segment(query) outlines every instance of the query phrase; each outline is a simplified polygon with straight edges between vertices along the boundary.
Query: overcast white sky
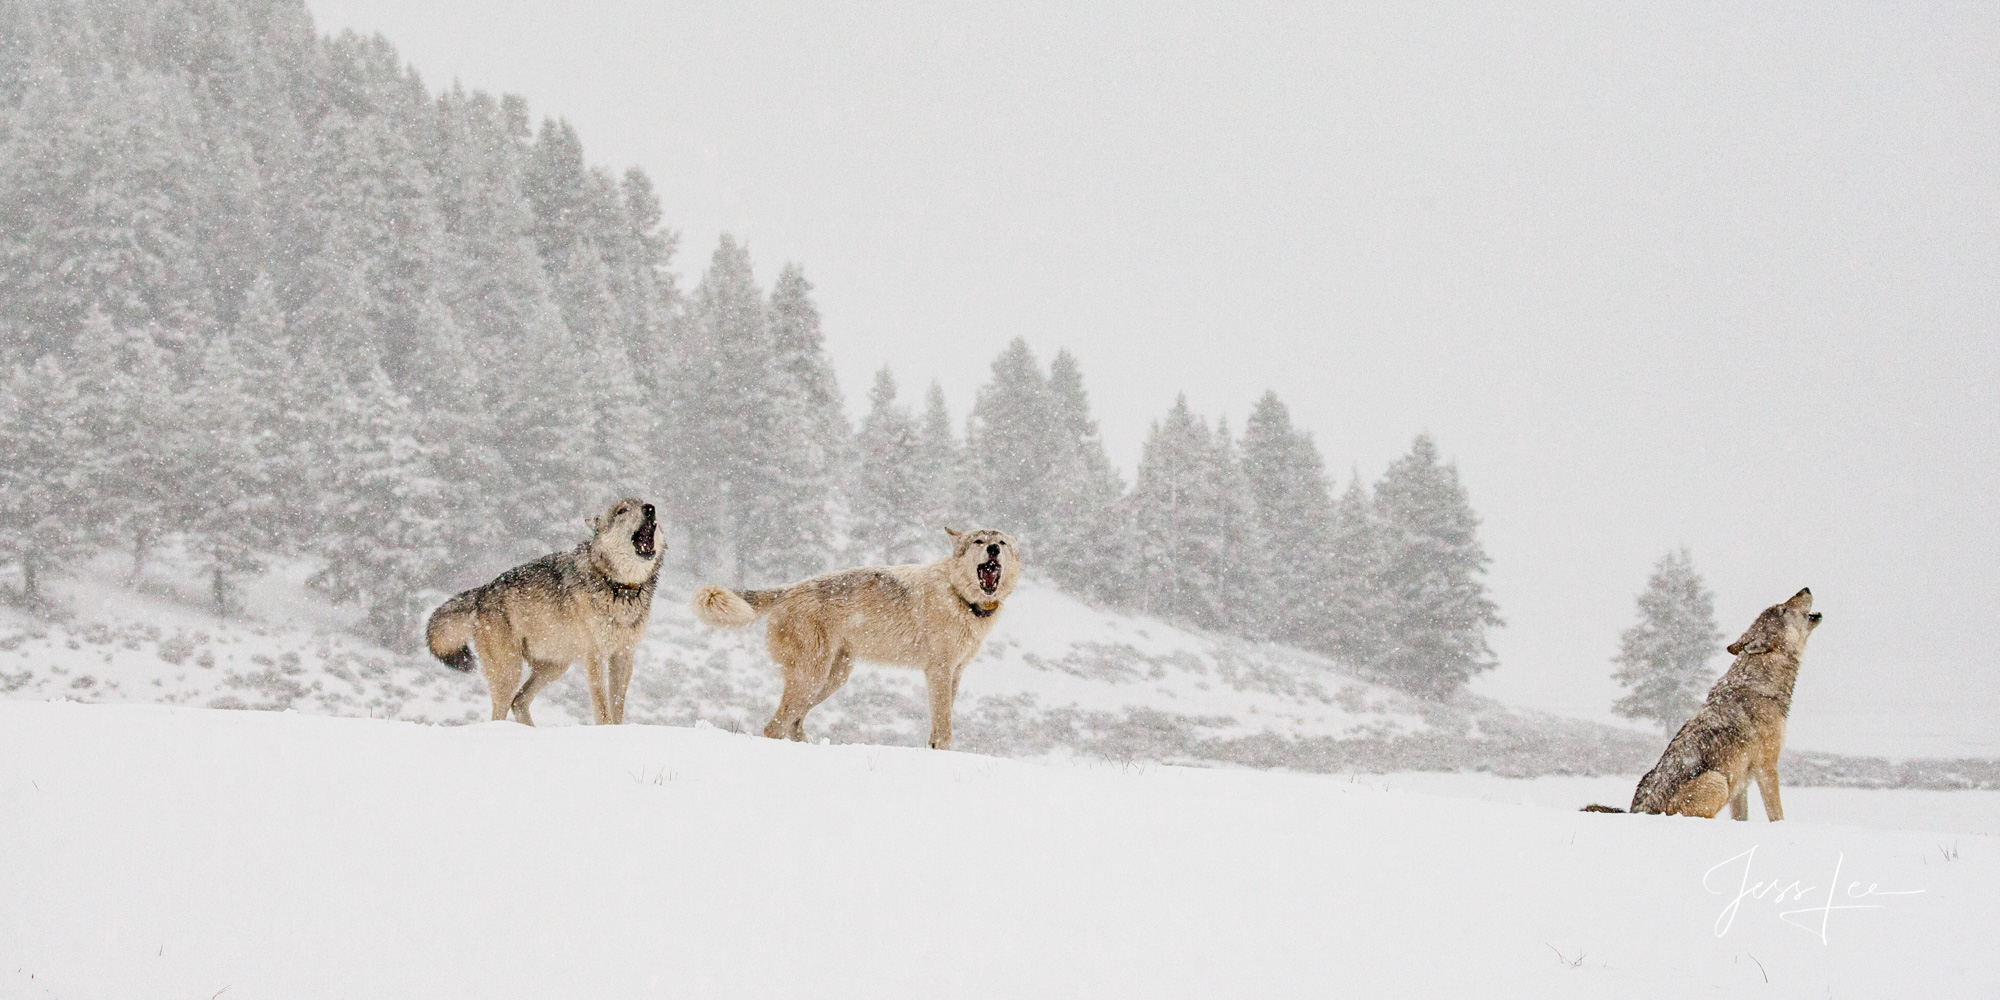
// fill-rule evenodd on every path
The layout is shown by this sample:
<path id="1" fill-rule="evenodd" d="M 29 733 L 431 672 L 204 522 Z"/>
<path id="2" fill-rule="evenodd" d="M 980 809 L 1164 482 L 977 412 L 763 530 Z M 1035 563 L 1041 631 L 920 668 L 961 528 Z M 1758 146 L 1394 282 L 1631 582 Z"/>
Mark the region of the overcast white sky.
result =
<path id="1" fill-rule="evenodd" d="M 1184 390 L 1197 409 L 1236 424 L 1265 388 L 1278 390 L 1339 472 L 1373 478 L 1425 428 L 1456 461 L 1484 520 L 1493 591 L 1509 624 L 1494 637 L 1503 665 L 1478 690 L 1565 713 L 1607 718 L 1609 657 L 1653 562 L 1672 546 L 1690 545 L 1732 637 L 1763 607 L 1811 584 L 1827 617 L 1806 660 L 1791 727 L 1793 745 L 1851 752 L 2000 753 L 2000 224 L 2000 5 L 1684 5 L 1643 13 L 1623 4 L 1511 6 L 1151 5 L 807 6 L 307 0 L 322 30 L 382 31 L 428 83 L 525 94 L 535 112 L 575 122 L 593 163 L 644 166 L 660 188 L 690 288 L 723 230 L 747 241 L 766 283 L 791 259 L 816 283 L 833 356 L 853 405 L 876 367 L 891 363 L 912 399 L 935 376 L 960 415 L 1006 340 L 1024 335 L 1045 359 L 1064 345 L 1080 356 L 1112 456 L 1130 475 L 1147 425 Z"/>

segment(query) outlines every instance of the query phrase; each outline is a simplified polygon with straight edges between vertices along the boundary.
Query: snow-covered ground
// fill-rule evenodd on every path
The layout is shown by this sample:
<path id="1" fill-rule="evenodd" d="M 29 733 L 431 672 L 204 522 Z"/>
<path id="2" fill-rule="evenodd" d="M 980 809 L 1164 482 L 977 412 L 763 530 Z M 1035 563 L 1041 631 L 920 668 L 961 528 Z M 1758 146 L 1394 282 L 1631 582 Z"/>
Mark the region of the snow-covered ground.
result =
<path id="1" fill-rule="evenodd" d="M 0 701 L 0 979 L 6 995 L 72 999 L 141 997 L 990 996 L 1983 996 L 1999 981 L 2000 838 L 1955 830 L 1886 830 L 1826 821 L 1805 796 L 1784 825 L 1577 813 L 1574 802 L 1618 786 L 1536 784 L 1559 808 L 1405 791 L 1408 775 L 1378 779 L 1082 761 L 1015 761 L 902 747 L 788 744 L 702 727 L 445 727 L 289 713 Z M 1854 792 L 1895 802 L 1911 792 Z"/>

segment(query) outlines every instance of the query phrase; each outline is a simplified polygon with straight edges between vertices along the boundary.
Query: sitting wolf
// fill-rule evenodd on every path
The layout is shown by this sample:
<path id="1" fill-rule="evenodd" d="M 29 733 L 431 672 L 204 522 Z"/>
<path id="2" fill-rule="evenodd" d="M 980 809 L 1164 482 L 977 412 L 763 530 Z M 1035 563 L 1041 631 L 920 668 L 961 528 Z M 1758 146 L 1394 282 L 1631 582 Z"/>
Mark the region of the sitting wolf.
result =
<path id="1" fill-rule="evenodd" d="M 698 618 L 709 625 L 738 628 L 768 613 L 767 648 L 783 672 L 784 688 L 778 708 L 763 732 L 766 737 L 805 740 L 802 720 L 808 711 L 831 696 L 849 677 L 855 659 L 923 669 L 930 707 L 930 747 L 949 750 L 952 737 L 951 714 L 961 673 L 979 649 L 1016 582 L 1021 567 L 1012 537 L 992 529 L 962 533 L 946 528 L 954 544 L 951 555 L 931 564 L 860 568 L 830 573 L 779 589 L 734 591 L 705 585 L 694 593 L 692 608 Z"/>
<path id="2" fill-rule="evenodd" d="M 451 597 L 432 614 L 426 630 L 432 653 L 453 669 L 468 670 L 475 652 L 490 689 L 493 721 L 505 720 L 511 708 L 516 721 L 533 726 L 529 708 L 534 695 L 580 660 L 585 664 L 595 723 L 621 724 L 636 648 L 647 623 L 664 549 L 653 504 L 627 497 L 585 521 L 594 537 L 570 550 L 547 555 L 511 570 L 487 584 Z M 521 680 L 524 659 L 532 670 L 525 684 Z"/>
<path id="3" fill-rule="evenodd" d="M 1727 803 L 1734 819 L 1747 820 L 1749 781 L 1756 780 L 1769 821 L 1783 820 L 1776 766 L 1781 749 L 1793 690 L 1808 637 L 1823 617 L 1812 610 L 1813 596 L 1807 587 L 1785 602 L 1766 609 L 1727 651 L 1738 658 L 1711 690 L 1702 709 L 1677 732 L 1657 765 L 1640 780 L 1629 811 L 1636 813 L 1660 813 L 1711 818 Z M 1622 812 L 1614 807 L 1591 805 L 1585 811 Z"/>

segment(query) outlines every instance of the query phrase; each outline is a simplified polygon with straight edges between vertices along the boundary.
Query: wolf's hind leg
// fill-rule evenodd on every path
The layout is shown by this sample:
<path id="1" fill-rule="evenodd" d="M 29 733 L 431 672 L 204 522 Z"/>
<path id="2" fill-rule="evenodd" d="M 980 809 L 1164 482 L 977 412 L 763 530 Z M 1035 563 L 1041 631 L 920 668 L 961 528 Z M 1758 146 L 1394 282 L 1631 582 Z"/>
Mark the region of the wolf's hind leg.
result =
<path id="1" fill-rule="evenodd" d="M 511 704 L 516 721 L 530 726 L 534 725 L 530 712 L 530 704 L 538 692 L 566 672 L 568 665 L 549 661 L 540 661 L 530 659 L 531 672 L 526 683 L 514 697 Z"/>
<path id="2" fill-rule="evenodd" d="M 779 705 L 763 732 L 766 737 L 776 739 L 789 739 L 801 742 L 805 740 L 802 724 L 803 717 L 810 708 L 812 696 L 817 693 L 819 685 L 816 678 L 806 678 L 788 667 L 784 673 L 784 686 Z"/>
<path id="3" fill-rule="evenodd" d="M 1749 817 L 1748 792 L 1748 780 L 1739 785 L 1729 802 L 1730 817 L 1734 820 L 1741 821 L 1747 821 Z"/>
<path id="4" fill-rule="evenodd" d="M 1730 795 L 1727 777 L 1722 772 L 1711 770 L 1702 773 L 1683 786 L 1675 796 L 1675 807 L 1669 810 L 1673 814 L 1706 818 L 1713 818 L 1729 800 Z"/>
<path id="5" fill-rule="evenodd" d="M 846 679 L 846 675 L 834 676 L 844 662 L 843 650 L 831 642 L 823 632 L 811 623 L 782 617 L 773 620 L 767 633 L 767 648 L 781 669 L 784 683 L 780 704 L 763 733 L 770 738 L 806 741 L 802 718 Z"/>
<path id="6" fill-rule="evenodd" d="M 517 691 L 521 688 L 522 657 L 520 650 L 511 643 L 503 641 L 498 637 L 476 636 L 474 640 L 475 654 L 489 685 L 492 706 L 492 721 L 505 721 Z"/>
<path id="7" fill-rule="evenodd" d="M 808 706 L 808 710 L 819 705 L 832 696 L 850 678 L 853 667 L 853 656 L 844 648 L 834 654 L 831 666 L 821 683 L 817 692 Z"/>

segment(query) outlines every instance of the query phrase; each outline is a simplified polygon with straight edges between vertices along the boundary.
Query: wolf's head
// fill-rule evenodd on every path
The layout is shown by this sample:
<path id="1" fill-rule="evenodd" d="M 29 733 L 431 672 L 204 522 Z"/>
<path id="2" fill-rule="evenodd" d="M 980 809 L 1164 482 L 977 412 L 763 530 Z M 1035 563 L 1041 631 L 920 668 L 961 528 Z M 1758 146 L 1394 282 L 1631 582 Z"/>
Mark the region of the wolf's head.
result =
<path id="1" fill-rule="evenodd" d="M 1726 648 L 1731 655 L 1753 655 L 1776 652 L 1797 656 L 1803 653 L 1808 637 L 1821 621 L 1822 615 L 1811 611 L 1813 597 L 1809 588 L 1803 588 L 1788 600 L 1764 610 L 1739 639 Z"/>
<path id="2" fill-rule="evenodd" d="M 953 553 L 949 559 L 951 585 L 967 603 L 990 612 L 1011 593 L 1020 572 L 1020 560 L 1014 539 L 1006 533 L 989 529 L 981 529 L 963 533 L 946 528 L 953 542 Z"/>
<path id="3" fill-rule="evenodd" d="M 613 503 L 601 514 L 586 519 L 585 523 L 594 533 L 590 546 L 609 576 L 620 583 L 637 584 L 649 579 L 656 570 L 665 547 L 654 505 L 635 498 L 626 498 Z"/>

